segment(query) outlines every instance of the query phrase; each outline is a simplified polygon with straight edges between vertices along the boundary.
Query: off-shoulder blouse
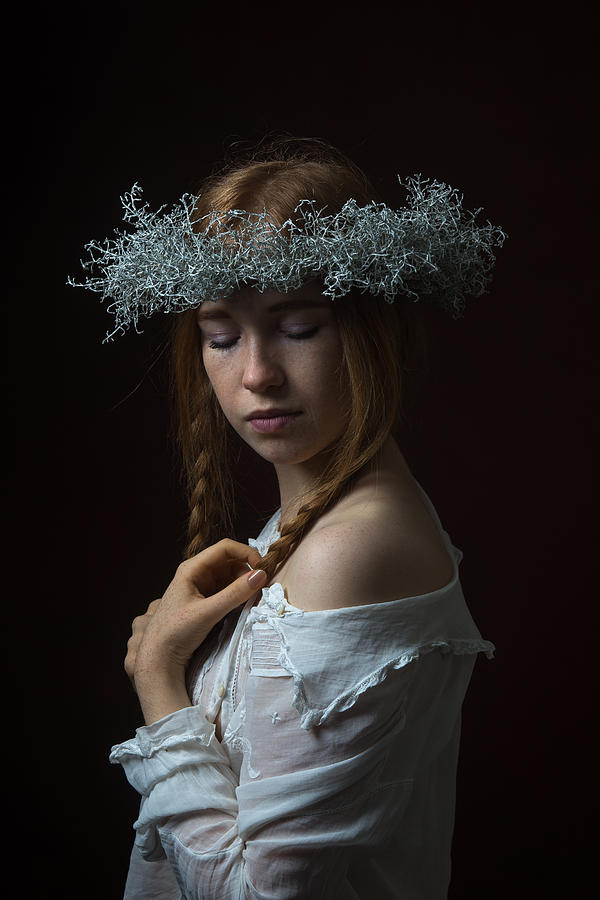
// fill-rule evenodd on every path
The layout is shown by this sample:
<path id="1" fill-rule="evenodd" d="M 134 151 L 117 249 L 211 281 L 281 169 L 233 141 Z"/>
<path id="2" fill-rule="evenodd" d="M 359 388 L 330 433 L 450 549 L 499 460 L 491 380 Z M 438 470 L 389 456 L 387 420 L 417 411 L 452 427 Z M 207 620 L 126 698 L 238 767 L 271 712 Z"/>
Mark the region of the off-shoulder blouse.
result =
<path id="1" fill-rule="evenodd" d="M 142 797 L 124 900 L 238 900 L 297 900 L 303 898 L 442 900 L 448 893 L 462 705 L 478 652 L 492 658 L 495 646 L 482 638 L 467 608 L 458 576 L 462 552 L 453 545 L 426 493 L 418 486 L 454 562 L 454 576 L 447 586 L 423 595 L 332 610 L 303 611 L 289 603 L 279 582 L 263 589 L 259 604 L 249 603 L 225 617 L 195 654 L 188 671 L 188 688 L 193 704 L 136 731 L 135 737 L 112 748 L 110 760 L 123 766 L 127 778 Z M 264 556 L 278 536 L 279 508 L 251 544 Z M 223 740 L 217 740 L 214 723 L 220 709 Z"/>

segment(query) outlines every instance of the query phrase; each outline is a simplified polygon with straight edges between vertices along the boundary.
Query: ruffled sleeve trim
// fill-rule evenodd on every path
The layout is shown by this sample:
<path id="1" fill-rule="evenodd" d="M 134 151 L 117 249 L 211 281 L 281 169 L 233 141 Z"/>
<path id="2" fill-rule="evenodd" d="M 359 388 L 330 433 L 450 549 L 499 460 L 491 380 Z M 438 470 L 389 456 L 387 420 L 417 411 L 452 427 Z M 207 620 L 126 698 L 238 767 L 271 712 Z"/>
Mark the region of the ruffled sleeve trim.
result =
<path id="1" fill-rule="evenodd" d="M 404 652 L 400 656 L 390 660 L 366 677 L 353 685 L 350 689 L 339 695 L 326 708 L 311 708 L 307 700 L 301 675 L 292 672 L 294 679 L 294 694 L 293 705 L 301 715 L 301 728 L 308 729 L 320 725 L 334 713 L 348 710 L 355 704 L 359 696 L 382 683 L 390 671 L 402 668 L 436 650 L 444 654 L 467 655 L 484 652 L 489 660 L 494 656 L 495 646 L 487 641 L 449 640 L 451 641 L 433 641 L 429 644 L 423 645 Z M 283 653 L 280 658 L 281 664 L 287 668 Z"/>
<path id="2" fill-rule="evenodd" d="M 277 636 L 276 662 L 291 675 L 293 680 L 293 705 L 300 715 L 302 728 L 307 729 L 322 725 L 332 714 L 350 709 L 361 694 L 383 682 L 390 672 L 404 667 L 436 650 L 442 654 L 473 655 L 483 652 L 489 660 L 494 657 L 495 645 L 481 637 L 468 611 L 458 582 L 450 592 L 443 591 L 416 598 L 352 608 L 306 612 L 287 603 L 281 583 L 276 583 L 263 590 L 261 602 L 251 609 L 243 630 L 251 642 L 253 625 L 268 626 Z M 319 676 L 314 670 L 314 658 L 309 649 L 318 638 L 325 653 L 335 646 L 337 672 L 347 682 L 347 687 L 325 703 L 315 702 L 311 685 L 319 685 Z M 373 669 L 377 656 L 386 660 Z M 341 612 L 343 616 L 343 628 L 338 627 Z M 370 633 L 368 640 L 363 636 Z"/>
<path id="3" fill-rule="evenodd" d="M 269 623 L 278 636 L 280 643 L 280 651 L 277 658 L 278 664 L 291 675 L 293 680 L 293 695 L 292 704 L 299 713 L 301 727 L 307 730 L 321 725 L 334 713 L 343 712 L 351 708 L 362 694 L 382 683 L 391 671 L 400 669 L 434 651 L 444 654 L 465 655 L 473 655 L 483 652 L 488 659 L 492 659 L 496 648 L 491 642 L 480 639 L 440 639 L 406 648 L 361 679 L 352 681 L 349 687 L 340 693 L 325 706 L 315 706 L 308 695 L 306 683 L 309 672 L 303 671 L 292 660 L 293 651 L 287 638 L 285 626 L 276 620 L 270 618 Z M 342 646 L 339 651 L 341 657 L 345 654 Z"/>
<path id="4" fill-rule="evenodd" d="M 416 483 L 454 561 L 453 579 L 443 587 L 424 595 L 379 603 L 368 603 L 361 606 L 319 610 L 306 612 L 290 604 L 285 597 L 283 586 L 277 582 L 264 589 L 259 604 L 251 608 L 244 627 L 244 635 L 251 643 L 252 625 L 266 623 L 279 638 L 277 661 L 293 678 L 293 705 L 300 714 L 302 728 L 307 729 L 323 724 L 332 714 L 350 709 L 361 694 L 381 683 L 392 670 L 400 669 L 434 651 L 444 654 L 473 655 L 483 652 L 489 660 L 494 657 L 495 645 L 482 638 L 470 614 L 463 595 L 459 577 L 459 566 L 463 557 L 462 551 L 454 546 L 426 492 Z M 319 676 L 309 649 L 317 638 L 325 651 L 335 648 L 337 670 L 347 685 L 326 703 L 313 701 L 319 690 Z M 256 540 L 249 541 L 263 556 L 279 535 L 278 527 L 281 512 L 279 508 L 271 517 Z M 374 668 L 378 658 L 387 660 Z"/>
<path id="5" fill-rule="evenodd" d="M 195 743 L 208 746 L 214 731 L 214 725 L 208 722 L 206 718 L 195 705 L 174 711 L 161 719 L 151 724 L 137 728 L 135 737 L 125 742 L 114 746 L 111 750 L 110 761 L 119 763 L 124 756 L 136 756 L 142 758 L 149 758 L 162 749 L 171 748 L 189 743 Z"/>

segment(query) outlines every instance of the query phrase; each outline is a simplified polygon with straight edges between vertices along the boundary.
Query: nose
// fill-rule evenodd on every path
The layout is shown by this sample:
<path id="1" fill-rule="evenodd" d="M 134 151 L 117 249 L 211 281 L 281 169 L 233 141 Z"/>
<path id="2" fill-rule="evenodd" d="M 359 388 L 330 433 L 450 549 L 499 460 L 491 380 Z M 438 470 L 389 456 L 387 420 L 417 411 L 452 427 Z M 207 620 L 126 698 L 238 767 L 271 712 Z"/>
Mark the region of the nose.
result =
<path id="1" fill-rule="evenodd" d="M 243 387 L 254 392 L 263 392 L 267 387 L 279 386 L 284 382 L 285 376 L 281 365 L 272 352 L 267 348 L 263 342 L 255 341 L 249 345 L 243 371 Z"/>

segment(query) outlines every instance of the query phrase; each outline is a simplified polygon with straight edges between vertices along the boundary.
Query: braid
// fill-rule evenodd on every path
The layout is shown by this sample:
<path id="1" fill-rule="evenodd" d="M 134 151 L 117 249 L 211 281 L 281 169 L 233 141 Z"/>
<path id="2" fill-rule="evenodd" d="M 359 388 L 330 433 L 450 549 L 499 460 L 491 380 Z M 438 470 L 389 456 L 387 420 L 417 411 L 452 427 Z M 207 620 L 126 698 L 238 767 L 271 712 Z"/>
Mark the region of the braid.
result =
<path id="1" fill-rule="evenodd" d="M 352 486 L 364 469 L 371 462 L 398 423 L 403 375 L 413 341 L 404 339 L 404 331 L 414 317 L 415 304 L 406 297 L 399 297 L 392 305 L 379 296 L 366 296 L 355 289 L 333 305 L 343 347 L 343 363 L 340 367 L 340 378 L 348 390 L 347 430 L 329 449 L 329 461 L 315 483 L 298 499 L 298 511 L 260 563 L 270 580 L 316 523 Z M 184 461 L 190 512 L 186 556 L 194 555 L 227 533 L 233 533 L 234 504 L 230 439 L 232 430 L 218 403 L 203 365 L 201 340 L 194 309 L 188 309 L 175 316 L 173 339 L 173 395 L 176 399 L 179 443 Z M 240 209 L 259 212 L 265 207 L 281 226 L 289 219 L 300 199 L 310 196 L 333 215 L 351 195 L 357 203 L 366 204 L 377 198 L 365 175 L 350 161 L 331 148 L 303 146 L 289 154 L 268 148 L 255 159 L 243 161 L 205 179 L 197 195 L 195 231 L 200 232 L 204 218 L 212 208 L 225 212 Z M 204 301 L 200 291 L 198 305 Z"/>
<path id="2" fill-rule="evenodd" d="M 205 400 L 214 407 L 212 423 L 205 410 L 198 413 L 192 425 L 192 463 L 188 475 L 189 516 L 188 527 L 188 542 L 185 555 L 188 559 L 216 541 L 225 533 L 233 533 L 232 515 L 234 500 L 228 466 L 228 443 L 227 422 L 212 392 Z"/>
<path id="3" fill-rule="evenodd" d="M 326 510 L 334 501 L 331 495 L 333 484 L 328 483 L 315 492 L 315 497 L 310 502 L 305 502 L 293 519 L 283 527 L 280 538 L 270 547 L 265 557 L 261 560 L 260 567 L 266 571 L 269 579 L 273 577 L 276 571 L 291 554 L 301 541 L 312 525 Z"/>
<path id="4" fill-rule="evenodd" d="M 297 547 L 315 522 L 331 508 L 344 494 L 348 493 L 357 477 L 382 446 L 389 432 L 389 423 L 384 422 L 377 428 L 377 433 L 368 439 L 364 428 L 359 431 L 354 431 L 354 439 L 339 449 L 330 465 L 328 473 L 323 476 L 321 483 L 306 494 L 296 516 L 282 528 L 280 538 L 270 548 L 261 561 L 260 566 L 266 572 L 269 579 L 273 578 L 277 570 Z M 360 452 L 360 444 L 366 444 L 366 449 Z"/>
<path id="5" fill-rule="evenodd" d="M 215 396 L 202 364 L 199 337 L 194 310 L 176 317 L 173 330 L 171 382 L 178 441 L 184 464 L 184 483 L 188 496 L 190 513 L 187 532 L 188 540 L 184 556 L 189 558 L 216 541 L 225 533 L 233 533 L 232 518 L 234 501 L 228 463 L 229 433 L 230 427 Z"/>
<path id="6" fill-rule="evenodd" d="M 211 520 L 207 508 L 209 497 L 207 491 L 207 474 L 209 467 L 209 456 L 206 449 L 202 449 L 197 456 L 190 478 L 190 491 L 189 504 L 190 512 L 188 524 L 188 542 L 185 553 L 186 558 L 193 556 L 210 544 L 210 528 L 208 524 Z"/>
<path id="7" fill-rule="evenodd" d="M 344 363 L 339 370 L 340 386 L 347 383 L 351 400 L 345 436 L 334 445 L 329 463 L 316 485 L 302 496 L 298 514 L 283 527 L 280 538 L 272 545 L 260 565 L 270 579 L 298 545 L 316 521 L 345 494 L 376 455 L 389 435 L 399 424 L 402 414 L 400 401 L 402 377 L 398 361 L 407 357 L 403 346 L 405 326 L 410 325 L 410 316 L 401 316 L 386 303 L 373 304 L 367 313 L 361 304 L 349 304 L 335 308 L 344 348 Z"/>

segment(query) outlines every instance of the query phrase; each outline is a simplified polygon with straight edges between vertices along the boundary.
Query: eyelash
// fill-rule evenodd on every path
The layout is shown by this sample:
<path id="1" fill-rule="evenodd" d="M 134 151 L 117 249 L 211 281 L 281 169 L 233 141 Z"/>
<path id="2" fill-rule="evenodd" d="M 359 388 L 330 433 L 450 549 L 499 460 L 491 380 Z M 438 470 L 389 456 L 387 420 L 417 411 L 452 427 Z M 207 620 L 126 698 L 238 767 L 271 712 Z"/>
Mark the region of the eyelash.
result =
<path id="1" fill-rule="evenodd" d="M 297 333 L 289 333 L 285 336 L 293 340 L 301 340 L 308 339 L 314 336 L 320 328 L 317 326 L 305 332 Z M 238 338 L 231 339 L 231 341 L 220 343 L 211 340 L 208 345 L 210 349 L 224 350 L 232 348 L 235 343 L 237 342 Z"/>

